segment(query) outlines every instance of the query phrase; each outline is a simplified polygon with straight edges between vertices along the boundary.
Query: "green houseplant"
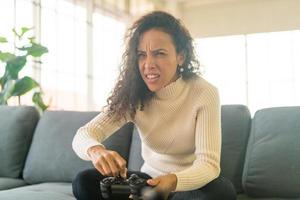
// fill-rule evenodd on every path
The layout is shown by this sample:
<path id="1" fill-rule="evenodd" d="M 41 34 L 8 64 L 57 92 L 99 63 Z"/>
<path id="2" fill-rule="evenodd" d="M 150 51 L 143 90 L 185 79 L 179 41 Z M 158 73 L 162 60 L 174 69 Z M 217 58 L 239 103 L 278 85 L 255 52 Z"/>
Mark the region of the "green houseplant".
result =
<path id="1" fill-rule="evenodd" d="M 44 54 L 48 52 L 48 49 L 35 41 L 35 37 L 30 37 L 31 28 L 22 27 L 19 32 L 14 29 L 12 30 L 15 37 L 14 48 L 14 52 L 1 51 L 1 46 L 3 47 L 9 42 L 6 38 L 0 36 L 0 62 L 4 63 L 5 69 L 3 75 L 0 74 L 0 105 L 8 105 L 8 100 L 13 97 L 17 97 L 19 105 L 21 105 L 21 96 L 30 91 L 33 91 L 32 101 L 41 113 L 49 107 L 45 104 L 42 98 L 42 90 L 38 82 L 32 78 L 28 76 L 20 77 L 19 72 L 23 69 L 27 62 L 29 56 L 34 58 L 35 62 L 42 63 L 38 59 Z"/>

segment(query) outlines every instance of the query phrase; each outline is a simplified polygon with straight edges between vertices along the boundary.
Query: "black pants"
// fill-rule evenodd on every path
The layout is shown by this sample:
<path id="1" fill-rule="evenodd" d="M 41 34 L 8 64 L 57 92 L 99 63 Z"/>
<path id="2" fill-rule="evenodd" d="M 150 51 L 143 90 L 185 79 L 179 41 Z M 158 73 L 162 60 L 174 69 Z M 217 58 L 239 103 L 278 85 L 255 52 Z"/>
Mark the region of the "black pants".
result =
<path id="1" fill-rule="evenodd" d="M 203 187 L 195 190 L 182 192 L 176 192 L 171 194 L 168 199 L 171 200 L 236 200 L 236 193 L 234 188 L 231 182 L 223 177 L 220 176 Z M 73 181 L 72 185 L 73 189 L 73 193 L 77 200 L 101 200 L 100 181 L 105 177 L 100 174 L 96 169 L 89 169 L 81 172 L 77 175 Z M 129 171 L 127 177 L 134 173 L 143 178 L 148 179 L 152 177 L 144 173 L 140 172 L 135 172 Z"/>

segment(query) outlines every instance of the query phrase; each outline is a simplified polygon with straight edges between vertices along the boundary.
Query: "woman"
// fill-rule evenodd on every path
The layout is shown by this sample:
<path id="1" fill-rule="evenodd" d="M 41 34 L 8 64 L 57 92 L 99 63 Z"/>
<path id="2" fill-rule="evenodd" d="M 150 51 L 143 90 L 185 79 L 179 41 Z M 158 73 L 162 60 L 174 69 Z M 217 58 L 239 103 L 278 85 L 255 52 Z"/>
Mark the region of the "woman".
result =
<path id="1" fill-rule="evenodd" d="M 112 94 L 108 99 L 108 104 L 102 112 L 91 121 L 79 129 L 73 140 L 73 149 L 82 159 L 91 160 L 95 168 L 79 173 L 73 182 L 73 191 L 76 198 L 81 200 L 86 199 L 96 199 L 100 197 L 99 181 L 106 176 L 119 176 L 125 177 L 132 172 L 127 172 L 125 160 L 116 152 L 107 149 L 100 143 L 127 122 L 132 122 L 139 128 L 142 144 L 142 155 L 144 162 L 139 175 L 147 179 L 147 183 L 170 199 L 217 199 L 228 200 L 235 199 L 235 193 L 231 183 L 220 176 L 221 133 L 220 106 L 217 88 L 198 75 L 199 66 L 195 56 L 192 39 L 189 33 L 179 20 L 166 12 L 156 11 L 142 17 L 134 23 L 127 33 L 127 46 L 123 58 L 122 70 Z"/>

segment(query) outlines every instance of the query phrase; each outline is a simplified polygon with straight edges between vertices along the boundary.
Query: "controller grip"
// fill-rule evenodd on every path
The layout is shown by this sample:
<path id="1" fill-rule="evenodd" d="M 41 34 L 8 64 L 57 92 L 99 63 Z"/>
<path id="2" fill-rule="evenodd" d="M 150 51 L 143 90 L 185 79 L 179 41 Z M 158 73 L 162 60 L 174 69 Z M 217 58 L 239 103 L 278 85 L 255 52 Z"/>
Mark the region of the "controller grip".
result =
<path id="1" fill-rule="evenodd" d="M 110 187 L 109 187 L 106 185 L 101 183 L 100 186 L 101 195 L 103 198 L 104 199 L 109 199 L 111 194 L 111 192 Z"/>

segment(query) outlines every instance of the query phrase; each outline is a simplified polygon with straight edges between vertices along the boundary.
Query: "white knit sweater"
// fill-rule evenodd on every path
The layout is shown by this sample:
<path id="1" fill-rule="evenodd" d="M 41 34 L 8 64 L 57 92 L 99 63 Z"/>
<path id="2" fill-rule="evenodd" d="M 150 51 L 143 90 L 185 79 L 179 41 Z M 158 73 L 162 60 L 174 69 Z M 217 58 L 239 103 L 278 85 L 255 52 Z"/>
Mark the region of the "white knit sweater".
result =
<path id="1" fill-rule="evenodd" d="M 218 89 L 201 77 L 197 77 L 186 81 L 181 78 L 158 91 L 153 99 L 145 107 L 143 111 L 138 110 L 134 119 L 130 119 L 137 127 L 140 133 L 142 144 L 142 156 L 145 161 L 141 171 L 147 173 L 153 177 L 169 173 L 174 173 L 177 177 L 177 184 L 176 191 L 184 191 L 196 189 L 205 185 L 217 177 L 220 172 L 221 136 L 220 102 L 219 103 Z M 115 131 L 127 122 L 126 120 L 112 123 L 112 119 L 108 118 L 104 111 L 78 130 L 73 140 L 73 148 L 77 155 L 83 159 L 88 160 L 87 149 L 92 146 L 98 145 Z"/>

